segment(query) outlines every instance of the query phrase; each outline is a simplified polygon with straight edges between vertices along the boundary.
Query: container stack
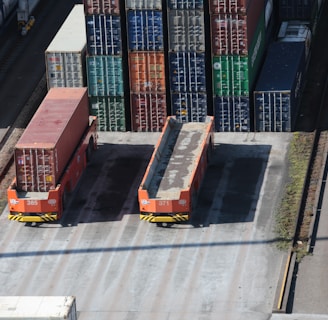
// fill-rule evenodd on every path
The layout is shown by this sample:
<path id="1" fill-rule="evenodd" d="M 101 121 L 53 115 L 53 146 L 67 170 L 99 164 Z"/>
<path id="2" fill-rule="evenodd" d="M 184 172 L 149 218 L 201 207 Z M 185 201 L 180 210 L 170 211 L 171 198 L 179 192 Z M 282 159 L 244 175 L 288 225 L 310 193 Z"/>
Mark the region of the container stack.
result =
<path id="1" fill-rule="evenodd" d="M 84 19 L 84 11 L 82 3 L 75 5 L 57 33 L 52 40 L 45 52 L 46 76 L 48 90 L 55 87 L 86 87 L 86 72 L 85 68 L 86 54 L 86 35 Z"/>
<path id="2" fill-rule="evenodd" d="M 90 114 L 98 116 L 98 131 L 126 131 L 123 73 L 122 43 L 121 30 L 121 18 L 120 13 L 119 0 L 113 0 L 109 1 L 103 0 L 84 0 L 85 19 L 87 38 L 87 55 L 86 62 L 89 102 L 90 102 Z"/>
<path id="3" fill-rule="evenodd" d="M 128 52 L 129 75 L 130 95 L 131 129 L 136 132 L 157 132 L 161 131 L 165 123 L 167 115 L 166 99 L 165 68 L 163 28 L 162 0 L 126 0 L 125 3 L 127 26 L 128 44 L 127 42 Z"/>
<path id="4" fill-rule="evenodd" d="M 250 100 L 252 88 L 260 65 L 263 57 L 266 42 L 265 35 L 266 31 L 265 20 L 264 0 L 242 0 L 238 1 L 228 0 L 224 1 L 210 0 L 209 5 L 211 25 L 212 66 L 213 84 L 213 100 L 215 123 L 215 127 L 216 131 L 236 132 L 247 132 L 251 130 L 251 113 L 250 106 L 252 105 Z"/>
<path id="5" fill-rule="evenodd" d="M 206 118 L 207 112 L 206 68 L 205 67 L 206 54 L 205 47 L 205 36 L 204 5 L 203 0 L 168 0 L 167 4 L 168 20 L 168 43 L 169 77 L 170 83 L 171 113 L 176 116 L 178 121 L 183 122 L 204 122 Z"/>
<path id="6" fill-rule="evenodd" d="M 266 132 L 289 132 L 294 130 L 295 125 L 299 109 L 302 92 L 304 84 L 304 75 L 306 71 L 306 58 L 304 42 L 274 42 L 269 47 L 267 55 L 259 76 L 254 93 L 255 117 L 255 131 Z"/>

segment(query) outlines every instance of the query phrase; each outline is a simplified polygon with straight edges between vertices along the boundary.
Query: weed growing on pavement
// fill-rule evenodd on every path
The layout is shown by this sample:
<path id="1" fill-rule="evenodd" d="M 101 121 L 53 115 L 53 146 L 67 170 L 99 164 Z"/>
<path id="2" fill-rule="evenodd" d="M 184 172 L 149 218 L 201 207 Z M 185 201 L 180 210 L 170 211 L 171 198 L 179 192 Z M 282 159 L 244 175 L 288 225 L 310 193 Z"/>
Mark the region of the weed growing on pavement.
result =
<path id="1" fill-rule="evenodd" d="M 292 244 L 295 234 L 298 216 L 302 199 L 303 191 L 306 180 L 306 177 L 312 150 L 313 140 L 313 136 L 305 133 L 295 132 L 293 135 L 288 154 L 288 160 L 289 164 L 288 169 L 288 182 L 285 188 L 283 197 L 279 208 L 278 209 L 276 220 L 276 233 L 279 239 L 280 239 L 277 245 L 279 249 L 285 250 L 289 248 Z"/>

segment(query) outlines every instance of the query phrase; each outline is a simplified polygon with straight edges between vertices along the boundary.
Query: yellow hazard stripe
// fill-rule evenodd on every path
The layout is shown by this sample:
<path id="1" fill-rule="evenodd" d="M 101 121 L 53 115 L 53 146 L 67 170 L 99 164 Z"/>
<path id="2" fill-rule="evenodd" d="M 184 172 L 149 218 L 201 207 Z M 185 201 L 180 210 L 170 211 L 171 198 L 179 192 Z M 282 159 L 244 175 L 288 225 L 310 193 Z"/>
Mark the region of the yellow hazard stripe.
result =
<path id="1" fill-rule="evenodd" d="M 152 213 L 148 214 L 140 214 L 140 219 L 143 220 L 150 222 L 156 223 L 165 222 L 177 223 L 178 222 L 184 222 L 189 220 L 189 218 L 188 214 L 184 214 L 164 215 L 155 215 Z"/>
<path id="2" fill-rule="evenodd" d="M 40 215 L 24 215 L 20 213 L 16 213 L 18 214 L 9 214 L 7 219 L 20 222 L 50 222 L 55 221 L 58 219 L 56 213 L 47 213 Z"/>

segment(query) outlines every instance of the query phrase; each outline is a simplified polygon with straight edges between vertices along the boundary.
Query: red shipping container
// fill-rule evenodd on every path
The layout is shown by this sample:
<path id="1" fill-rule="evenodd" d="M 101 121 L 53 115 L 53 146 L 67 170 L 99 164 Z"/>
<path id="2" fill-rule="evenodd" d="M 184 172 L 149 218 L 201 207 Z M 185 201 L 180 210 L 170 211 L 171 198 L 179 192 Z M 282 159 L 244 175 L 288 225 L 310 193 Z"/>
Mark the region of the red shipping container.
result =
<path id="1" fill-rule="evenodd" d="M 165 93 L 165 70 L 164 53 L 160 52 L 129 52 L 129 62 L 130 84 L 130 91 L 135 93 L 142 92 L 148 92 Z"/>
<path id="2" fill-rule="evenodd" d="M 210 13 L 236 13 L 245 14 L 248 6 L 249 4 L 252 0 L 211 0 L 209 1 L 210 7 Z"/>
<path id="3" fill-rule="evenodd" d="M 111 14 L 119 14 L 120 10 L 119 9 L 119 0 L 84 0 L 84 10 L 86 15 Z"/>
<path id="4" fill-rule="evenodd" d="M 162 94 L 151 94 L 142 93 L 138 94 L 131 94 L 131 109 L 132 127 L 132 131 L 139 132 L 160 132 L 164 125 L 167 117 L 166 102 L 166 96 Z"/>
<path id="5" fill-rule="evenodd" d="M 257 26 L 260 21 L 261 13 L 263 13 L 264 7 L 264 1 L 260 0 L 252 1 L 247 10 L 247 14 L 237 14 L 233 13 L 221 14 L 215 14 L 211 16 L 211 27 L 212 49 L 212 55 L 247 55 L 248 53 L 249 46 L 252 42 Z"/>
<path id="6" fill-rule="evenodd" d="M 80 142 L 82 136 L 89 124 L 89 112 L 87 88 L 65 88 L 51 88 L 28 125 L 23 134 L 17 143 L 14 151 L 17 182 L 17 189 L 22 191 L 41 192 L 46 192 L 55 188 L 71 156 Z"/>

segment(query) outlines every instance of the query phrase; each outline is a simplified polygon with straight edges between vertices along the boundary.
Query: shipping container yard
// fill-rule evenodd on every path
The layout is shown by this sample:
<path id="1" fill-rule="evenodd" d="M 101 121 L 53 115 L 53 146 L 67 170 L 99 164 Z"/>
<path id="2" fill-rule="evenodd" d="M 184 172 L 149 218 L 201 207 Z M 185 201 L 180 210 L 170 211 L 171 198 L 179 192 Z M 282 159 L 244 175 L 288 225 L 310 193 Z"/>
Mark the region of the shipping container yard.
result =
<path id="1" fill-rule="evenodd" d="M 90 320 L 126 319 L 141 320 L 168 319 L 244 320 L 325 319 L 328 314 L 326 264 L 327 199 L 325 179 L 328 148 L 328 43 L 325 39 L 328 28 L 328 1 L 320 0 L 124 0 L 20 0 L 16 1 L 0 0 L 0 249 L 0 319 L 55 319 Z M 295 227 L 291 234 L 284 236 L 277 232 L 278 218 L 290 218 L 287 210 L 280 216 L 286 193 L 300 201 L 293 212 Z M 291 152 L 300 148 L 302 158 L 307 159 L 304 176 L 295 190 L 289 186 L 295 175 Z M 302 234 L 302 222 L 308 218 L 309 230 Z M 300 257 L 302 245 L 308 254 Z M 304 159 L 297 159 L 298 168 Z"/>

